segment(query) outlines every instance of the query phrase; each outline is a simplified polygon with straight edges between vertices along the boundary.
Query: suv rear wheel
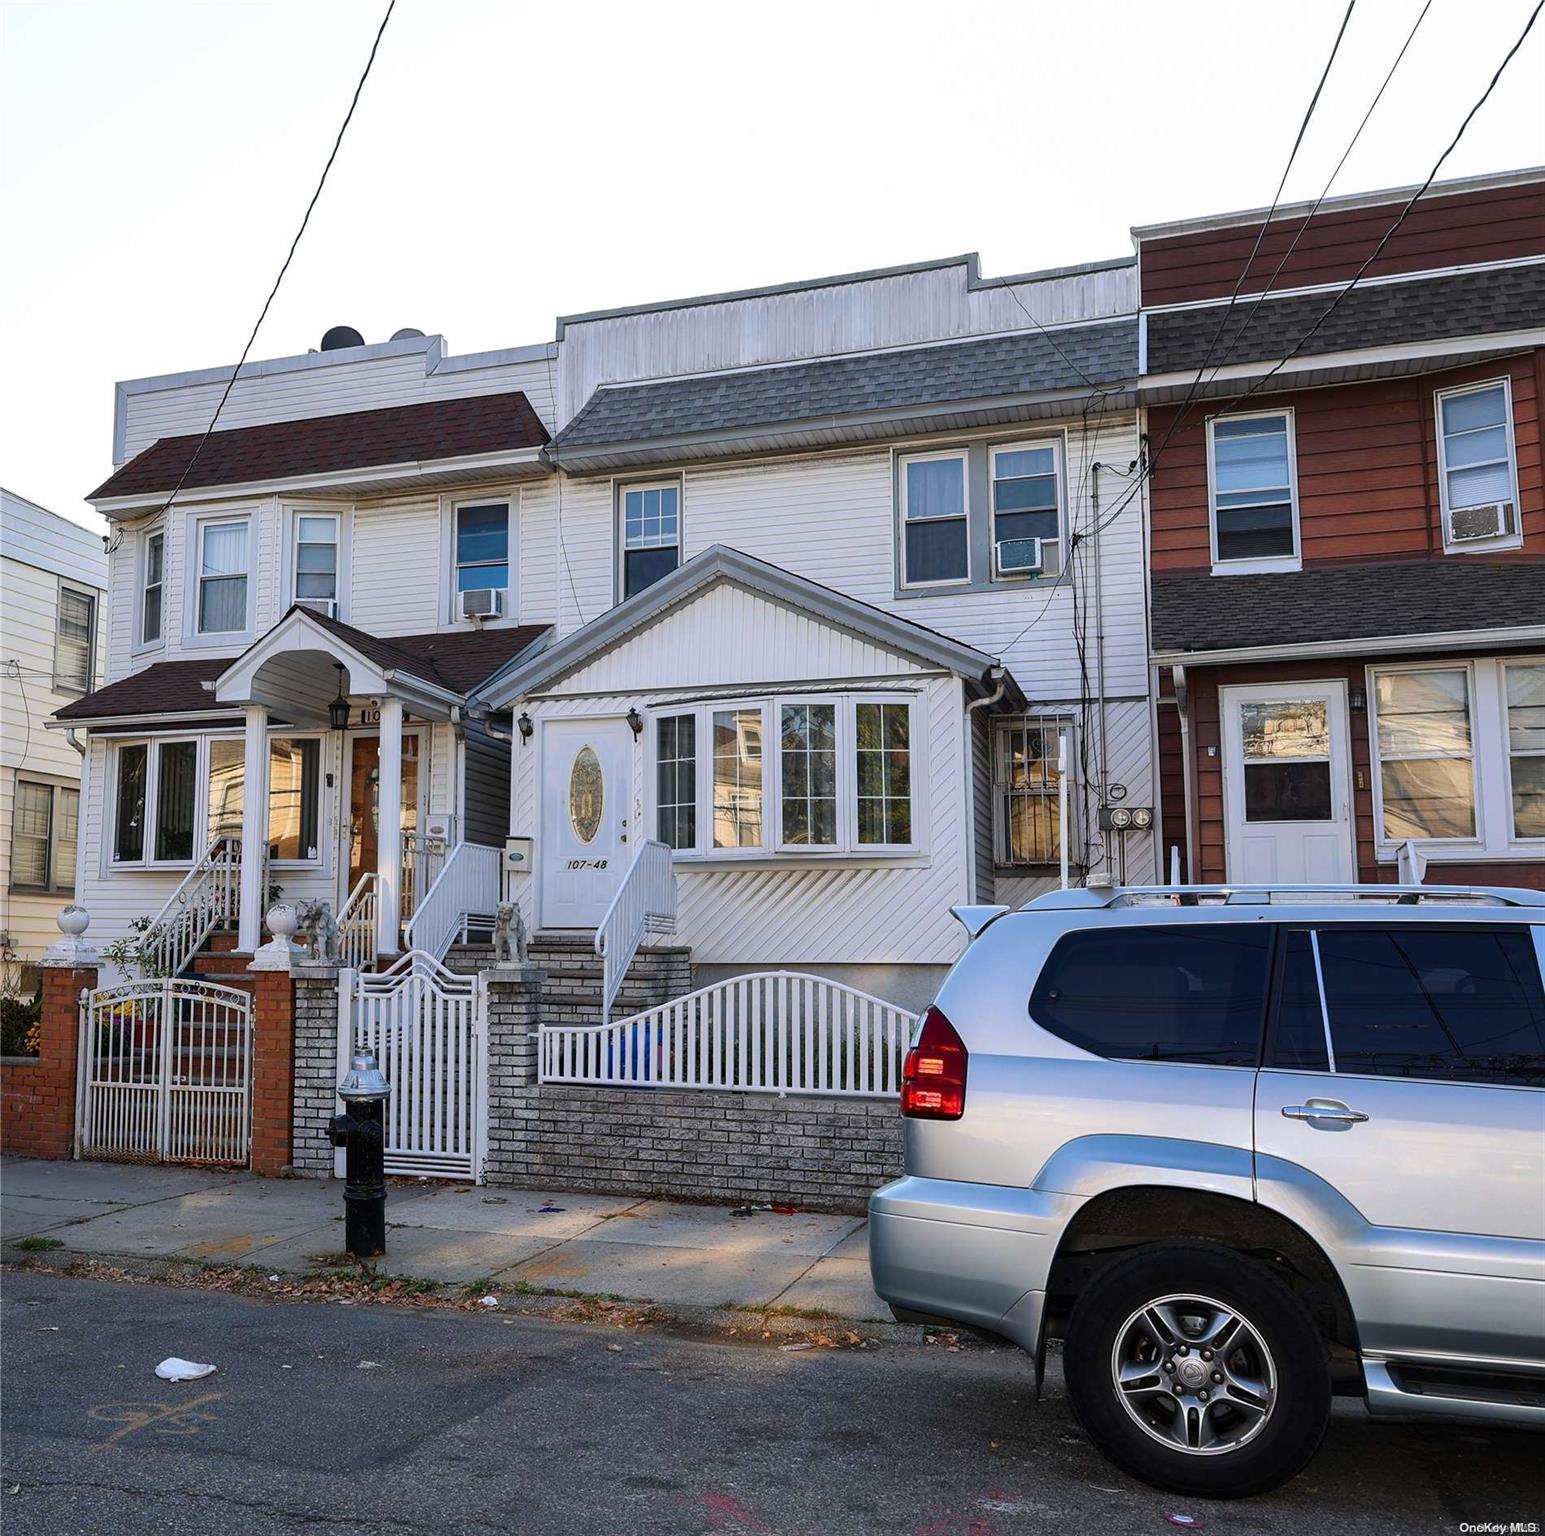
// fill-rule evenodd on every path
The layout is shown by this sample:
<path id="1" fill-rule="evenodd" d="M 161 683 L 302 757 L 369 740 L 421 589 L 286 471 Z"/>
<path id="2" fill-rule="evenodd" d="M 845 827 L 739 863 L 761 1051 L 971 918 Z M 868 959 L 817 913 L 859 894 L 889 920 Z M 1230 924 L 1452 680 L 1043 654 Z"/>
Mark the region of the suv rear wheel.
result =
<path id="1" fill-rule="evenodd" d="M 1176 1243 L 1143 1247 L 1103 1268 L 1081 1295 L 1070 1318 L 1064 1355 L 1069 1392 L 1079 1420 L 1103 1453 L 1134 1476 L 1168 1490 L 1213 1497 L 1240 1497 L 1267 1491 L 1296 1475 L 1314 1454 L 1326 1430 L 1332 1393 L 1326 1349 L 1307 1310 L 1262 1263 L 1221 1247 Z"/>

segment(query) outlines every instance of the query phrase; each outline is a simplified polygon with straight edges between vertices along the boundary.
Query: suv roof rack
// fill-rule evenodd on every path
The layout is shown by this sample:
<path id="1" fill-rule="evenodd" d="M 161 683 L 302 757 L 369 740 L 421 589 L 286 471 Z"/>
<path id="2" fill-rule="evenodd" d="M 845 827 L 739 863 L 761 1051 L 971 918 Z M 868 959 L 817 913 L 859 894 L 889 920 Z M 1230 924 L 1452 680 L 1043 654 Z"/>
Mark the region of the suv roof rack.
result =
<path id="1" fill-rule="evenodd" d="M 1545 891 L 1506 887 L 1328 883 L 1313 884 L 1132 886 L 1099 888 L 1077 887 L 1049 892 L 1025 904 L 1025 910 L 1071 910 L 1165 904 L 1174 906 L 1369 903 L 1404 905 L 1443 903 L 1515 907 L 1545 907 Z"/>

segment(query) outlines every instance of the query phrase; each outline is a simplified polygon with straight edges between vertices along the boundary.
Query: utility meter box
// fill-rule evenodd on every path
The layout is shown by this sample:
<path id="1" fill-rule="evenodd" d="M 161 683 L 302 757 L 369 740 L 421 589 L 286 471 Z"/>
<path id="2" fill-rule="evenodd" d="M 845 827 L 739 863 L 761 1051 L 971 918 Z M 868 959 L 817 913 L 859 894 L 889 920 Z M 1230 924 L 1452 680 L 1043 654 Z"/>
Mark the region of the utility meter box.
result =
<path id="1" fill-rule="evenodd" d="M 533 865 L 534 839 L 530 837 L 507 837 L 505 844 L 504 868 L 507 873 L 529 873 Z"/>

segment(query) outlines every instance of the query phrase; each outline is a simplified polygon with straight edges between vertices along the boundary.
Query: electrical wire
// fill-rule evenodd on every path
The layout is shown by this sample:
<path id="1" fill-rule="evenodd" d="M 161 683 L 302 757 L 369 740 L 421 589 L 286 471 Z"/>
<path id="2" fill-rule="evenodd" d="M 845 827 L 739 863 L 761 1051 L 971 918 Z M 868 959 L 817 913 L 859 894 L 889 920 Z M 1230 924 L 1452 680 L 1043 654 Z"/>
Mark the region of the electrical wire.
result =
<path id="1" fill-rule="evenodd" d="M 348 108 L 318 182 L 284 260 L 240 357 L 227 383 L 209 423 L 172 491 L 156 515 L 162 515 L 170 508 L 190 476 L 214 430 L 294 257 L 336 158 L 375 60 L 382 37 L 395 7 L 396 0 L 390 0 L 376 34 L 363 71 L 356 85 Z"/>

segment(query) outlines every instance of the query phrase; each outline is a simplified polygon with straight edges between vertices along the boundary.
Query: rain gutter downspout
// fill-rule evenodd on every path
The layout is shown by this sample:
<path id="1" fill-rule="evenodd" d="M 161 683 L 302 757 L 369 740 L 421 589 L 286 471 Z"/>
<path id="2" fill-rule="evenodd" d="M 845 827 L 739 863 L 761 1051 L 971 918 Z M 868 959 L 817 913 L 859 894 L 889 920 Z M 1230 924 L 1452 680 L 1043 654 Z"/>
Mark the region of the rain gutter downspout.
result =
<path id="1" fill-rule="evenodd" d="M 987 669 L 986 681 L 997 684 L 992 692 L 968 704 L 965 711 L 964 726 L 964 741 L 966 768 L 965 787 L 967 850 L 967 887 L 970 902 L 974 904 L 978 899 L 976 844 L 976 824 L 974 800 L 974 758 L 972 732 L 972 716 L 977 709 L 989 708 L 1002 700 L 1006 692 L 1007 670 L 1004 666 L 995 664 Z"/>

